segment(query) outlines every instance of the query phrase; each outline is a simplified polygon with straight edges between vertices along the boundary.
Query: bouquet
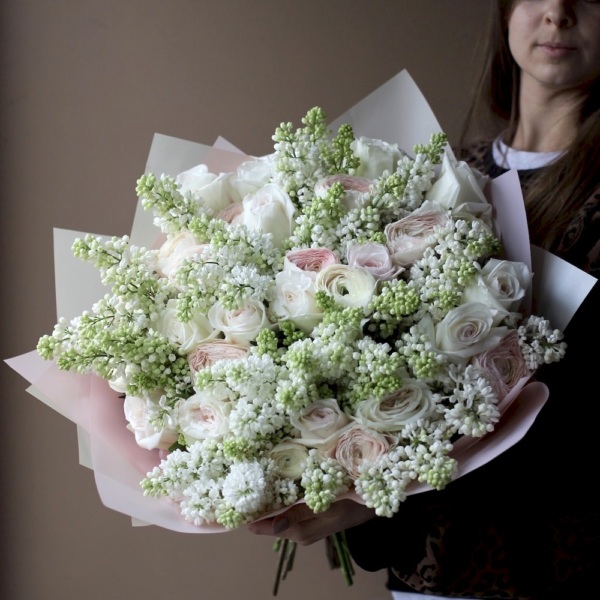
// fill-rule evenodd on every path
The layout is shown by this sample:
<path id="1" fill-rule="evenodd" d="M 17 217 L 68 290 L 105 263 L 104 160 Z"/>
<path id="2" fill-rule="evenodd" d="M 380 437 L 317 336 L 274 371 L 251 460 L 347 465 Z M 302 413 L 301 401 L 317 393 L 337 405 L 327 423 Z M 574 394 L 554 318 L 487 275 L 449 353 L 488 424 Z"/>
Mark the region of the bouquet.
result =
<path id="1" fill-rule="evenodd" d="M 73 396 L 67 412 L 105 452 L 128 456 L 139 483 L 119 509 L 140 520 L 189 531 L 228 531 L 303 501 L 317 514 L 344 496 L 373 508 L 378 516 L 392 517 L 409 494 L 444 486 L 516 441 L 546 399 L 541 384 L 528 384 L 531 403 L 521 424 L 514 401 L 540 365 L 560 360 L 565 351 L 561 332 L 544 317 L 530 314 L 531 259 L 512 259 L 496 217 L 500 210 L 484 192 L 493 182 L 455 159 L 440 130 L 408 150 L 391 141 L 356 134 L 349 122 L 331 129 L 321 108 L 309 109 L 300 128 L 285 122 L 274 130 L 274 152 L 264 157 L 248 157 L 227 146 L 233 169 L 219 171 L 210 160 L 172 175 L 147 171 L 137 182 L 136 192 L 158 235 L 152 246 L 134 245 L 129 236 L 108 238 L 87 234 L 75 238 L 73 256 L 96 266 L 107 292 L 74 319 L 60 318 L 52 333 L 41 337 L 36 352 L 53 366 L 53 377 L 66 372 L 88 380 L 90 388 L 80 401 L 106 400 L 115 418 L 74 417 Z M 503 427 L 517 429 L 517 434 L 497 435 Z"/>

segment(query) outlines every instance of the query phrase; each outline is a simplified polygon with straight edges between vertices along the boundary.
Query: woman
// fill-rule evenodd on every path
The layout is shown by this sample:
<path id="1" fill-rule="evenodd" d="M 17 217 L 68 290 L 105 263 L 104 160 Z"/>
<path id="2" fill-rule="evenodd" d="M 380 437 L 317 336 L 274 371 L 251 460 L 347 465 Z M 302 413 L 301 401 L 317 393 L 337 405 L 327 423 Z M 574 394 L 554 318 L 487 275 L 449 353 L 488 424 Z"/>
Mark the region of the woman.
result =
<path id="1" fill-rule="evenodd" d="M 599 399 L 593 375 L 596 362 L 593 350 L 586 350 L 598 332 L 597 284 L 564 333 L 569 348 L 565 359 L 537 373 L 550 389 L 550 398 L 524 439 L 492 462 L 448 485 L 444 490 L 410 496 L 392 519 L 374 517 L 372 510 L 349 501 L 336 502 L 326 513 L 316 516 L 303 505 L 297 505 L 281 516 L 248 526 L 255 533 L 285 537 L 305 545 L 345 528 L 354 562 L 366 570 L 389 569 L 388 586 L 398 600 L 429 593 L 437 597 L 549 600 L 585 598 L 596 592 L 595 576 L 600 567 L 598 502 L 595 495 L 596 449 L 593 415 Z M 474 130 L 482 131 L 483 116 L 493 127 L 489 141 L 468 145 L 459 155 L 473 166 L 495 177 L 509 169 L 518 169 L 525 195 L 531 241 L 597 277 L 600 269 L 600 2 L 588 0 L 497 0 L 487 58 L 463 140 Z"/>

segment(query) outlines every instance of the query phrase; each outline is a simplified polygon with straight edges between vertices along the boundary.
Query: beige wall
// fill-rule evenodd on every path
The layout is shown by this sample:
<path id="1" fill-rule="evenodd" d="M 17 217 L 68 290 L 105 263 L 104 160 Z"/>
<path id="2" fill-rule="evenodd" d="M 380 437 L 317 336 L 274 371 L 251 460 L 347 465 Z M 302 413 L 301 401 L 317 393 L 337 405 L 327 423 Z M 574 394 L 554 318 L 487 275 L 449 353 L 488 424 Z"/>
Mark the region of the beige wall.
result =
<path id="1" fill-rule="evenodd" d="M 491 2 L 475 0 L 1 0 L 1 142 L 2 163 L 1 358 L 8 358 L 34 349 L 39 335 L 50 332 L 55 320 L 52 244 L 52 227 L 119 235 L 128 234 L 135 207 L 135 181 L 143 171 L 154 131 L 210 144 L 220 134 L 251 154 L 270 152 L 270 135 L 282 119 L 297 122 L 311 106 L 321 105 L 332 119 L 405 67 L 421 88 L 451 139 L 456 135 L 473 79 L 479 32 L 486 22 Z M 25 392 L 26 382 L 2 363 L 1 391 L 2 521 L 3 558 L 0 597 L 5 600 L 153 599 L 166 598 L 221 600 L 269 598 L 275 561 L 270 539 L 255 537 L 243 531 L 219 535 L 184 535 L 152 527 L 132 528 L 127 517 L 103 507 L 96 492 L 92 472 L 78 465 L 75 426 Z M 279 593 L 280 600 L 338 598 L 348 600 L 387 599 L 383 573 L 358 572 L 352 589 L 326 567 L 322 543 L 299 550 L 296 566 Z"/>

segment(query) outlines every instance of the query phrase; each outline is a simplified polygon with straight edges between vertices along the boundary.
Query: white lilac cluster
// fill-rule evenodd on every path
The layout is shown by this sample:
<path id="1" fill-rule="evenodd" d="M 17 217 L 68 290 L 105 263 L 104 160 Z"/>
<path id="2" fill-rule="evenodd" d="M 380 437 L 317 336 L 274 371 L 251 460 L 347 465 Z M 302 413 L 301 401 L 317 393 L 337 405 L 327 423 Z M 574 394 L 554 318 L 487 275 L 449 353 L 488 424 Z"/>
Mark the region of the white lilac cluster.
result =
<path id="1" fill-rule="evenodd" d="M 173 178 L 148 174 L 139 179 L 136 192 L 166 239 L 158 249 L 133 248 L 126 237 L 105 242 L 90 235 L 74 243 L 75 255 L 96 265 L 111 293 L 70 324 L 61 319 L 52 334 L 40 338 L 38 352 L 64 369 L 100 374 L 123 398 L 128 427 L 142 448 L 163 450 L 165 458 L 141 483 L 145 494 L 167 497 L 178 505 L 184 518 L 195 524 L 218 523 L 230 529 L 303 499 L 314 512 L 324 511 L 341 493 L 352 490 L 380 515 L 391 516 L 405 499 L 408 486 L 416 480 L 441 490 L 454 476 L 453 443 L 462 436 L 480 437 L 493 430 L 500 417 L 498 402 L 542 364 L 560 359 L 565 351 L 560 334 L 537 316 L 525 321 L 518 310 L 532 276 L 525 264 L 501 260 L 489 204 L 482 190 L 487 179 L 445 152 L 446 137 L 438 133 L 411 155 L 382 140 L 356 138 L 347 124 L 333 138 L 321 109 L 313 108 L 296 132 L 288 122 L 276 129 L 274 154 L 245 161 L 236 171 L 216 174 L 202 164 Z"/>

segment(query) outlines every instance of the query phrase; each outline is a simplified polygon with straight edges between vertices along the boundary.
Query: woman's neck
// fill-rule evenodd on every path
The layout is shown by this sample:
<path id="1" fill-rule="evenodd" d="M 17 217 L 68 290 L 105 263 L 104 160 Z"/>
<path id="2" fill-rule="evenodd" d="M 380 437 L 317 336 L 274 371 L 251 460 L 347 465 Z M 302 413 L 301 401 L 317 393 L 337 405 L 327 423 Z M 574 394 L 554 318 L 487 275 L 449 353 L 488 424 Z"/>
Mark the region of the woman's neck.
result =
<path id="1" fill-rule="evenodd" d="M 579 125 L 581 107 L 586 95 L 579 90 L 558 92 L 538 85 L 522 85 L 520 90 L 519 111 L 519 118 L 513 138 L 508 143 L 514 149 L 536 152 L 549 152 L 565 150 L 573 141 Z"/>

